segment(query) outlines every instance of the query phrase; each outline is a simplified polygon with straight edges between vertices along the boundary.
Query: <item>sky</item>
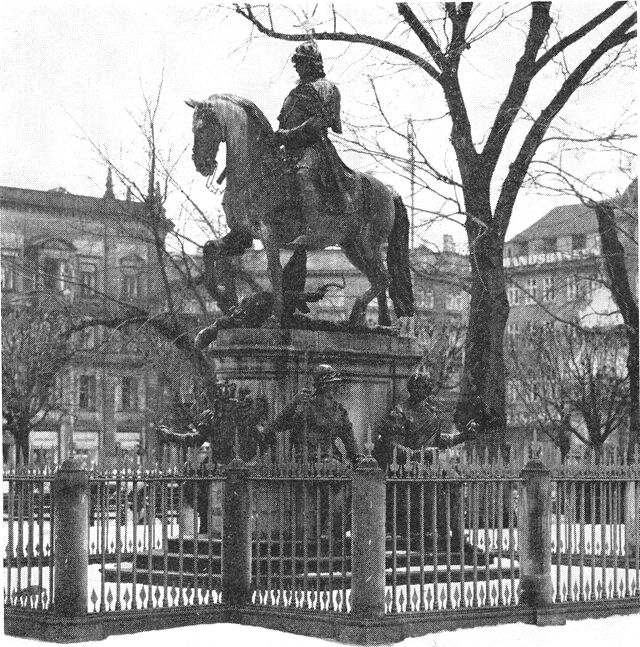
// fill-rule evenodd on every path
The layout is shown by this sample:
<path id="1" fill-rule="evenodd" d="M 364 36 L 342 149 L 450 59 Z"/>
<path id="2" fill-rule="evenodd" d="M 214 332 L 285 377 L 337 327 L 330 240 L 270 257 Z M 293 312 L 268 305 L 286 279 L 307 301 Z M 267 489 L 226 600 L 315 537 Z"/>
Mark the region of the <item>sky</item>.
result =
<path id="1" fill-rule="evenodd" d="M 145 95 L 153 101 L 162 82 L 158 140 L 165 157 L 176 163 L 174 174 L 178 182 L 212 219 L 219 212 L 220 196 L 207 193 L 191 162 L 191 110 L 183 103 L 186 98 L 202 99 L 216 92 L 234 93 L 255 100 L 274 126 L 282 101 L 297 79 L 290 61 L 293 44 L 261 37 L 250 38 L 250 25 L 231 11 L 228 5 L 104 2 L 7 2 L 0 7 L 0 132 L 3 154 L 0 164 L 0 184 L 44 190 L 62 186 L 72 193 L 99 196 L 103 194 L 107 166 L 95 147 L 99 148 L 127 175 L 143 185 L 146 165 L 142 136 L 136 124 L 142 118 Z M 450 123 L 441 117 L 445 110 L 439 88 L 421 72 L 398 65 L 403 61 L 367 47 L 322 42 L 326 73 L 341 88 L 344 121 L 361 126 L 370 125 L 363 136 L 372 139 L 380 132 L 373 126 L 383 120 L 374 106 L 372 77 L 390 122 L 404 133 L 408 117 L 416 120 L 419 146 L 440 169 L 456 169 L 449 139 Z M 474 45 L 460 71 L 475 138 L 482 140 L 506 88 L 529 12 L 515 2 L 507 7 L 515 12 L 509 25 Z M 565 115 L 595 129 L 611 128 L 635 95 L 632 73 L 623 70 L 584 90 Z M 368 32 L 385 37 L 398 21 L 392 4 L 335 3 L 350 21 Z M 572 201 L 565 196 L 550 196 L 523 189 L 516 205 L 510 235 L 525 228 L 556 205 Z M 591 173 L 608 193 L 625 187 L 626 177 L 614 171 L 619 159 L 594 155 L 565 160 L 586 175 Z M 605 3 L 554 3 L 559 27 L 569 29 L 599 12 Z M 347 162 L 355 168 L 373 171 L 398 189 L 408 202 L 409 184 L 404 177 L 339 146 Z M 445 232 L 464 241 L 464 229 L 447 220 L 437 219 L 421 224 L 418 241 L 439 241 Z M 202 234 L 183 210 L 181 197 L 172 193 L 167 202 L 168 216 L 193 239 L 203 242 Z M 534 113 L 559 83 L 557 67 L 541 77 L 528 108 Z M 445 212 L 449 209 L 432 186 L 417 191 L 416 206 L 427 211 Z M 274 9 L 277 24 L 298 25 L 301 9 L 311 15 L 314 3 L 297 3 L 297 19 L 287 9 Z M 406 143 L 385 132 L 379 139 L 393 151 L 404 155 Z M 396 26 L 391 37 L 419 51 L 420 45 Z M 516 127 L 506 152 L 514 150 L 525 131 Z M 319 10 L 311 19 L 318 28 L 326 27 Z M 124 187 L 116 181 L 116 194 L 124 197 Z M 496 8 L 490 1 L 482 7 Z"/>

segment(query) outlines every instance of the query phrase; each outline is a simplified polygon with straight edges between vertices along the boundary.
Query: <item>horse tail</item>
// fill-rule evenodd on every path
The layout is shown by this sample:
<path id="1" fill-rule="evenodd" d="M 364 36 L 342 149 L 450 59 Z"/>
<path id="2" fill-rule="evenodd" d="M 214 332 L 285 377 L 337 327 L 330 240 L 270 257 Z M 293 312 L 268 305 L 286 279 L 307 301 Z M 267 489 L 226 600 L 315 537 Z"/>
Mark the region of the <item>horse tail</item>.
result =
<path id="1" fill-rule="evenodd" d="M 414 312 L 414 300 L 410 270 L 409 249 L 409 220 L 407 210 L 400 195 L 396 194 L 394 198 L 395 213 L 393 227 L 388 240 L 387 259 L 387 265 L 391 280 L 389 293 L 393 303 L 396 316 L 412 316 Z"/>

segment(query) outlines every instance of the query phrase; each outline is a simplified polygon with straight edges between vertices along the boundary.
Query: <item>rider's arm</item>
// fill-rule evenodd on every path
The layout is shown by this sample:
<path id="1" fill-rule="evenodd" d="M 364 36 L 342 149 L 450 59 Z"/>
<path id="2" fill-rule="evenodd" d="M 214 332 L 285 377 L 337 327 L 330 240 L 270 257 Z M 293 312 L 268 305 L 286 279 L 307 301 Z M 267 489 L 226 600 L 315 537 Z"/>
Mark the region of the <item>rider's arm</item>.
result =
<path id="1" fill-rule="evenodd" d="M 195 446 L 204 440 L 200 432 L 192 427 L 190 431 L 181 432 L 177 432 L 164 425 L 159 425 L 155 427 L 162 439 L 171 442 L 181 445 L 191 445 Z"/>
<path id="2" fill-rule="evenodd" d="M 281 129 L 276 132 L 276 138 L 290 146 L 298 146 L 307 145 L 316 141 L 326 132 L 328 126 L 324 118 L 319 115 L 314 115 L 306 120 L 301 124 L 290 129 Z"/>

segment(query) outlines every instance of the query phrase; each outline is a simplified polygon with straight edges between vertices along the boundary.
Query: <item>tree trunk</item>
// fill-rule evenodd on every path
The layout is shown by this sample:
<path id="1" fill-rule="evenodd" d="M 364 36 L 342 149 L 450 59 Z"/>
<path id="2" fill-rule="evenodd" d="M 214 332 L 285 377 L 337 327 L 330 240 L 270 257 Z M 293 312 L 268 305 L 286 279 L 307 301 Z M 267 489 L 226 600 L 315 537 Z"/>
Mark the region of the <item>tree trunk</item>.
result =
<path id="1" fill-rule="evenodd" d="M 504 443 L 506 419 L 504 349 L 504 332 L 509 312 L 503 266 L 503 237 L 490 228 L 483 228 L 472 222 L 467 224 L 471 270 L 471 299 L 465 349 L 465 357 L 460 394 L 455 415 L 456 424 L 460 430 L 468 429 L 469 422 L 476 421 L 477 427 L 474 436 L 468 438 L 491 448 L 494 454 Z M 490 217 L 484 217 L 483 222 L 490 222 Z"/>
<path id="2" fill-rule="evenodd" d="M 28 465 L 30 461 L 29 448 L 29 433 L 14 433 L 14 437 L 16 449 L 16 465 Z"/>
<path id="3" fill-rule="evenodd" d="M 597 218 L 602 250 L 613 298 L 620 312 L 624 322 L 629 346 L 627 360 L 627 368 L 629 379 L 630 411 L 628 448 L 632 452 L 636 444 L 640 444 L 640 417 L 639 350 L 639 317 L 638 306 L 632 291 L 625 262 L 625 250 L 619 239 L 617 231 L 614 210 L 610 204 L 602 203 L 597 203 L 594 208 Z"/>

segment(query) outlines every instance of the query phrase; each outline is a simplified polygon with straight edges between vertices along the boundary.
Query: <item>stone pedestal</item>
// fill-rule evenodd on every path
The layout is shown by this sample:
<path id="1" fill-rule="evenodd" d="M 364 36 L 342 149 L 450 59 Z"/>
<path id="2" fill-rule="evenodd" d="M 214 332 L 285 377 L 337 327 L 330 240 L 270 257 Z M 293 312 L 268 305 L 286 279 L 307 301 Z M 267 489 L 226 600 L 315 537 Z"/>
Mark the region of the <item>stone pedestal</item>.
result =
<path id="1" fill-rule="evenodd" d="M 301 388 L 312 386 L 311 371 L 314 364 L 329 363 L 347 378 L 342 401 L 349 414 L 360 452 L 366 439 L 367 428 L 375 429 L 376 425 L 398 401 L 406 397 L 406 381 L 419 361 L 421 355 L 416 338 L 394 337 L 375 333 L 363 334 L 296 330 L 247 329 L 222 330 L 209 352 L 215 357 L 217 376 L 250 388 L 253 394 L 264 393 L 270 404 L 269 416 L 272 420 Z"/>

